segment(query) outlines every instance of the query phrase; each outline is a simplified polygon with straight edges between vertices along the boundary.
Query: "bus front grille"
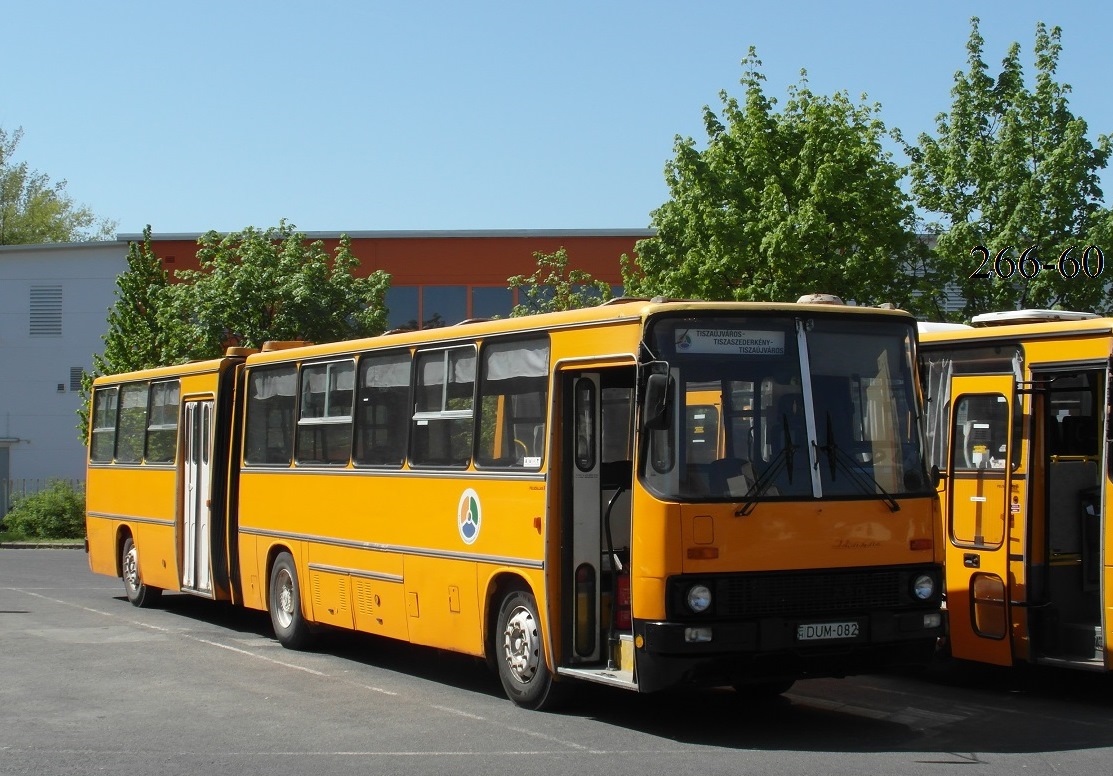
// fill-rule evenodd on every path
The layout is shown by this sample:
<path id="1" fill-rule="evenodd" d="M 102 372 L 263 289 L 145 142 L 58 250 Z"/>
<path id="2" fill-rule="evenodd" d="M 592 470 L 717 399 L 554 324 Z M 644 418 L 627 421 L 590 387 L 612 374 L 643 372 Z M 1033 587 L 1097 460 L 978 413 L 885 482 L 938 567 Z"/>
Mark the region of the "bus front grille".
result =
<path id="1" fill-rule="evenodd" d="M 894 570 L 842 571 L 727 576 L 717 580 L 716 609 L 718 616 L 732 617 L 821 615 L 834 612 L 894 608 L 908 601 L 901 593 L 901 574 Z"/>

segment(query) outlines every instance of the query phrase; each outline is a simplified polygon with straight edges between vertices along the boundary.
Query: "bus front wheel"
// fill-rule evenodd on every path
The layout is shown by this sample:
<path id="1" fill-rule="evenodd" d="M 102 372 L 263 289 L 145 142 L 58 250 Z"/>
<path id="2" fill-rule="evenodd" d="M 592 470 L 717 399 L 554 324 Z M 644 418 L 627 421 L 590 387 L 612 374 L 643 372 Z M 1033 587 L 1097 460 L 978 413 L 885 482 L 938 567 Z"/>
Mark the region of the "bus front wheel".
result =
<path id="1" fill-rule="evenodd" d="M 132 537 L 128 536 L 123 543 L 121 555 L 121 567 L 125 590 L 129 602 L 138 607 L 145 608 L 154 606 L 161 597 L 162 590 L 144 583 L 140 577 L 138 561 L 138 553 L 136 545 Z"/>
<path id="2" fill-rule="evenodd" d="M 520 590 L 514 590 L 505 597 L 500 608 L 494 646 L 500 680 L 507 695 L 516 705 L 526 709 L 539 710 L 551 707 L 557 700 L 558 692 L 545 659 L 536 602 L 533 594 Z"/>
<path id="3" fill-rule="evenodd" d="M 301 610 L 300 589 L 295 565 L 292 556 L 287 552 L 282 552 L 276 557 L 271 569 L 268 593 L 268 609 L 276 637 L 282 646 L 291 649 L 303 649 L 308 646 L 312 638 L 310 627 Z"/>

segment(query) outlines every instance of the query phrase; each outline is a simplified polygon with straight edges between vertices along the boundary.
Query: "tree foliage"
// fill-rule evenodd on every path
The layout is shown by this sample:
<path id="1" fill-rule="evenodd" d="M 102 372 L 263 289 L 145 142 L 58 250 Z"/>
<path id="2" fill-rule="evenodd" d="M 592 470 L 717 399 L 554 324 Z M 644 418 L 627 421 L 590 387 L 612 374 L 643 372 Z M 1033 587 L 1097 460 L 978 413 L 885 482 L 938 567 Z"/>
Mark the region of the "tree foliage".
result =
<path id="1" fill-rule="evenodd" d="M 879 105 L 854 104 L 844 92 L 827 97 L 811 92 L 804 71 L 780 113 L 763 89 L 764 76 L 753 47 L 742 61 L 745 96 L 742 103 L 722 91 L 720 113 L 704 107 L 705 148 L 700 149 L 692 138 L 676 137 L 675 156 L 664 169 L 672 198 L 651 213 L 657 236 L 637 243 L 638 266 L 627 260 L 622 263 L 626 293 L 730 300 L 789 301 L 810 292 L 831 292 L 867 305 L 888 302 L 911 308 L 924 305 L 932 279 L 909 274 L 925 255 L 915 233 L 915 213 L 900 185 L 902 170 L 881 145 L 888 132 L 878 116 Z"/>
<path id="2" fill-rule="evenodd" d="M 103 353 L 93 354 L 94 372 L 82 374 L 82 404 L 78 411 L 79 420 L 78 431 L 84 441 L 87 435 L 88 405 L 93 379 L 97 376 L 138 370 L 167 364 L 176 325 L 168 310 L 169 296 L 169 277 L 151 246 L 151 228 L 148 224 L 144 230 L 142 243 L 129 243 L 127 258 L 127 269 L 117 277 L 114 304 L 108 311 L 107 330 L 102 337 L 105 347 Z"/>
<path id="3" fill-rule="evenodd" d="M 67 184 L 64 180 L 52 183 L 47 175 L 30 169 L 26 162 L 18 163 L 14 162 L 14 154 L 23 134 L 22 128 L 9 135 L 0 127 L 0 245 L 30 244 L 110 239 L 116 226 L 115 222 L 98 218 L 89 207 L 75 203 L 65 190 Z"/>
<path id="4" fill-rule="evenodd" d="M 610 300 L 612 296 L 611 287 L 604 281 L 594 279 L 587 271 L 569 268 L 569 258 L 565 248 L 561 247 L 555 253 L 533 252 L 538 267 L 531 276 L 519 275 L 508 278 L 509 289 L 519 289 L 519 304 L 511 311 L 511 316 L 518 316 L 588 307 Z"/>
<path id="5" fill-rule="evenodd" d="M 996 77 L 991 76 L 983 58 L 984 42 L 974 16 L 966 48 L 968 70 L 955 73 L 950 112 L 938 115 L 936 136 L 920 135 L 918 147 L 910 147 L 912 189 L 921 207 L 939 219 L 928 226 L 937 236 L 935 262 L 942 276 L 952 280 L 967 302 L 961 317 L 991 310 L 1055 306 L 1091 310 L 1110 310 L 1111 302 L 1105 283 L 1087 277 L 1081 265 L 1087 246 L 1109 247 L 1113 229 L 1110 211 L 1103 208 L 1097 173 L 1109 162 L 1110 137 L 1099 135 L 1096 145 L 1087 140 L 1087 122 L 1071 113 L 1067 101 L 1070 87 L 1055 80 L 1061 45 L 1061 28 L 1037 24 L 1034 49 L 1035 88 L 1025 86 L 1018 44 L 1012 43 Z M 970 277 L 979 267 L 990 274 L 987 278 Z M 1090 268 L 1096 268 L 1096 255 L 1090 254 Z"/>
<path id="6" fill-rule="evenodd" d="M 170 309 L 175 331 L 166 356 L 169 361 L 216 357 L 229 345 L 258 348 L 267 340 L 335 341 L 377 335 L 385 329 L 387 312 L 384 301 L 391 277 L 380 269 L 363 278 L 352 274 L 360 262 L 352 253 L 350 239 L 345 235 L 331 257 L 320 240 L 311 242 L 283 220 L 278 227 L 261 230 L 253 228 L 224 235 L 211 231 L 199 238 L 199 269 L 176 272 L 178 282 L 169 287 Z"/>
<path id="7" fill-rule="evenodd" d="M 22 537 L 47 539 L 80 538 L 85 536 L 85 496 L 83 490 L 63 480 L 52 480 L 45 490 L 15 498 L 11 509 L 3 520 L 5 530 Z"/>
<path id="8" fill-rule="evenodd" d="M 220 356 L 229 345 L 258 348 L 267 340 L 336 341 L 380 334 L 385 329 L 387 312 L 384 301 L 391 276 L 380 270 L 362 278 L 353 274 L 360 261 L 352 254 L 350 240 L 343 236 L 333 256 L 329 254 L 321 240 L 311 242 L 284 221 L 277 227 L 261 230 L 251 228 L 225 235 L 210 231 L 199 239 L 199 270 L 176 271 L 173 283 L 152 248 L 150 226 L 145 229 L 143 242 L 130 244 L 127 270 L 117 278 L 116 302 L 109 312 L 104 353 L 94 355 L 95 374 L 109 374 Z M 87 428 L 89 390 L 94 375 L 84 376 L 85 395 L 79 428 L 83 439 Z"/>

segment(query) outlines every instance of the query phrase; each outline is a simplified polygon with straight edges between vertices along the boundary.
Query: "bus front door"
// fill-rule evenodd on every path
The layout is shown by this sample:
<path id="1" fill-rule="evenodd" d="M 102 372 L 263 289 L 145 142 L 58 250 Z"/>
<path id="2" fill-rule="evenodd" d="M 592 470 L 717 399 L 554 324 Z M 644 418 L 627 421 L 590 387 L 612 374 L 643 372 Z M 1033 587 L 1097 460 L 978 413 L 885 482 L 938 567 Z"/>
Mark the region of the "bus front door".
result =
<path id="1" fill-rule="evenodd" d="M 563 568 L 564 669 L 584 667 L 584 678 L 612 683 L 632 682 L 632 651 L 626 666 L 616 659 L 617 644 L 630 630 L 629 552 L 631 531 L 632 429 L 635 370 L 631 367 L 615 367 L 589 371 L 579 370 L 562 372 L 563 417 L 565 425 L 562 432 L 564 482 L 561 514 L 565 529 Z"/>
<path id="2" fill-rule="evenodd" d="M 947 609 L 950 622 L 951 650 L 954 657 L 999 665 L 1012 665 L 1009 558 L 1010 528 L 1023 503 L 1019 493 L 1014 493 L 1012 453 L 1019 440 L 1012 438 L 1015 394 L 1012 375 L 953 377 L 950 429 L 949 478 L 946 509 L 948 536 L 946 560 Z"/>
<path id="3" fill-rule="evenodd" d="M 193 401 L 184 403 L 184 429 L 182 469 L 179 475 L 182 486 L 182 589 L 210 597 L 213 593 L 211 569 L 211 498 L 212 420 L 214 404 L 212 400 Z"/>

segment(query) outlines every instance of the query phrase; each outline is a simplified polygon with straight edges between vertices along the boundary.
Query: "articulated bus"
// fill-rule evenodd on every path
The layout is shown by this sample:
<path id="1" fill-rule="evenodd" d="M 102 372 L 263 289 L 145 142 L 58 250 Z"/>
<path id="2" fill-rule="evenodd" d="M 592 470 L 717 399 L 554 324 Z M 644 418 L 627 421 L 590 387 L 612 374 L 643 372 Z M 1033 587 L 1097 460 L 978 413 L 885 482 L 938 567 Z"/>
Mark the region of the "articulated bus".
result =
<path id="1" fill-rule="evenodd" d="M 1113 345 L 1113 319 L 1054 310 L 1023 310 L 975 316 L 974 326 L 948 330 L 924 328 L 921 334 L 921 369 L 928 399 L 928 442 L 932 461 L 943 474 L 942 506 L 946 536 L 946 586 L 950 650 L 954 657 L 996 665 L 1047 664 L 1097 671 L 1113 670 L 1108 627 L 1113 604 L 1113 548 L 1105 515 L 1113 487 L 1110 475 L 1109 378 Z"/>
<path id="2" fill-rule="evenodd" d="M 542 709 L 578 679 L 646 692 L 684 684 L 727 686 L 755 695 L 781 693 L 800 677 L 844 675 L 930 659 L 942 632 L 942 552 L 937 495 L 925 459 L 915 320 L 904 312 L 822 304 L 758 304 L 625 300 L 591 309 L 484 322 L 328 344 L 272 343 L 258 351 L 232 349 L 217 360 L 100 378 L 94 384 L 87 487 L 89 563 L 94 572 L 121 577 L 132 604 L 150 606 L 167 589 L 267 611 L 283 646 L 302 648 L 326 625 L 486 658 L 515 704 Z"/>

